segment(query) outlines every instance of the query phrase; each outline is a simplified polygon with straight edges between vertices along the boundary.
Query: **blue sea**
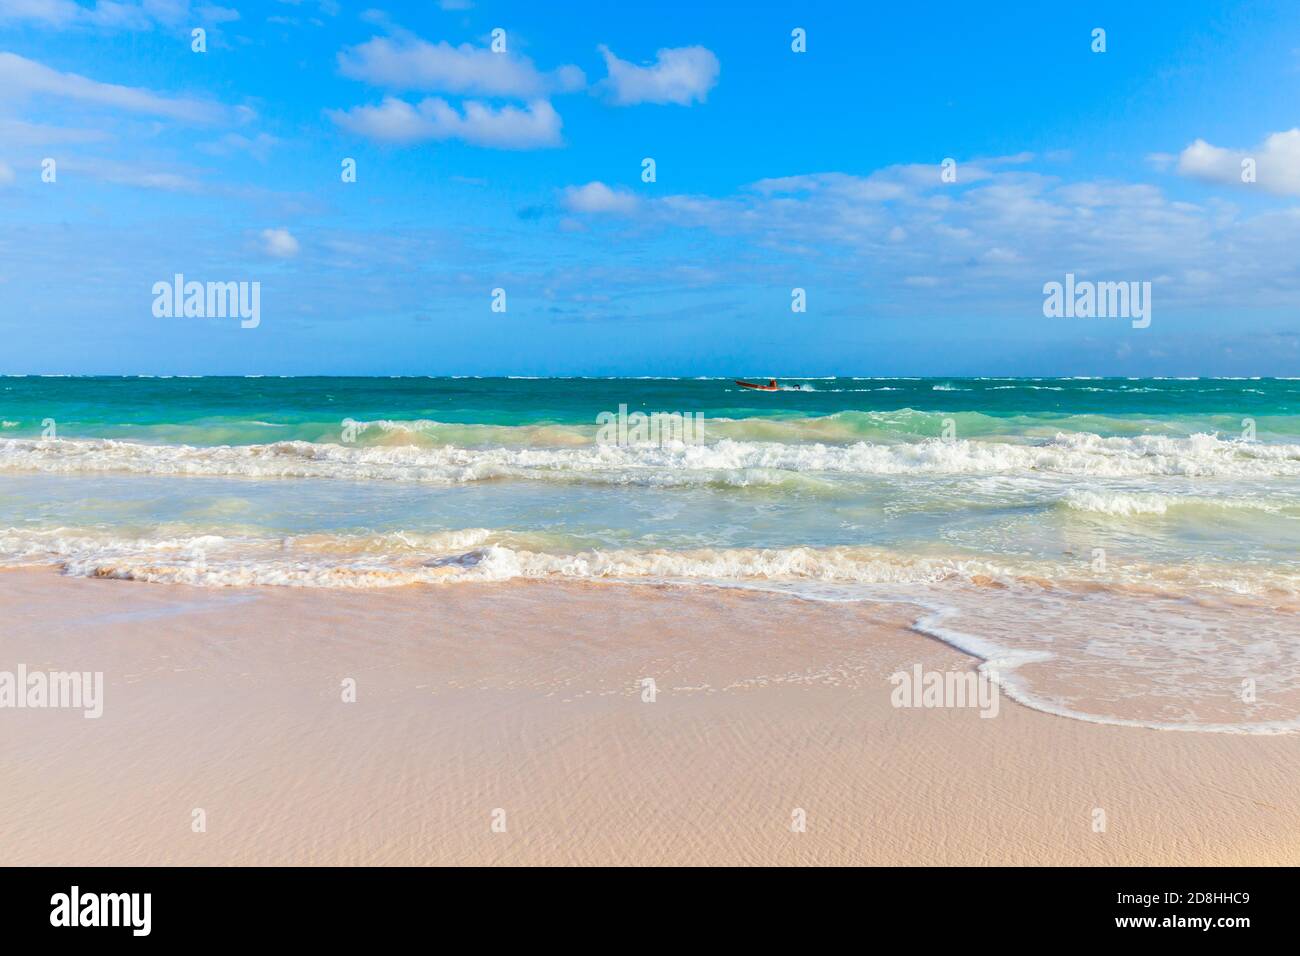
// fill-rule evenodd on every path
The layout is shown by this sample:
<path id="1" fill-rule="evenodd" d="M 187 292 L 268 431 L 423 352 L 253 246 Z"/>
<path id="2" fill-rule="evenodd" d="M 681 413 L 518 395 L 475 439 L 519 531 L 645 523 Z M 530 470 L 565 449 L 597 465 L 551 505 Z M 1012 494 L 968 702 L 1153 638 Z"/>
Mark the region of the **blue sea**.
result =
<path id="1" fill-rule="evenodd" d="M 201 587 L 440 587 L 530 579 L 762 588 L 817 601 L 892 600 L 917 608 L 916 629 L 978 656 L 1011 696 L 1030 706 L 1081 719 L 1171 729 L 1288 733 L 1300 727 L 1300 383 L 1293 379 L 826 378 L 782 380 L 778 391 L 754 392 L 726 379 L 9 377 L 0 378 L 0 565 L 54 565 L 65 574 Z"/>

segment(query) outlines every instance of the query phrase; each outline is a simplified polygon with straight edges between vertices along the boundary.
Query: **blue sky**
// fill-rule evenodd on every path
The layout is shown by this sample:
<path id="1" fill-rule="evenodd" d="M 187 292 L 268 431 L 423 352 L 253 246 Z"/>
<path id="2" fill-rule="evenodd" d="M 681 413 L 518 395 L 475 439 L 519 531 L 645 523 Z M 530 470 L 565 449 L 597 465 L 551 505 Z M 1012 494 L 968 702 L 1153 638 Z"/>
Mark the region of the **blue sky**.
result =
<path id="1" fill-rule="evenodd" d="M 1300 5 L 1289 3 L 908 4 L 415 2 L 371 7 L 334 1 L 0 0 L 0 372 L 196 374 L 935 374 L 1296 375 L 1300 369 Z M 1069 273 L 1088 280 L 1152 282 L 1152 323 L 1043 317 L 1043 285 Z M 261 282 L 261 323 L 153 316 L 152 285 L 179 272 L 189 280 Z M 791 289 L 806 290 L 807 312 L 791 312 Z M 807 52 L 791 51 L 793 28 L 806 29 Z M 342 182 L 343 159 L 356 159 L 357 182 Z M 941 181 L 943 159 L 955 159 L 957 182 Z M 494 288 L 506 290 L 506 313 L 491 311 Z M 1256 181 L 1241 182 L 1241 160 L 1255 161 Z M 641 181 L 645 157 L 656 160 L 656 182 Z M 42 182 L 42 160 L 53 158 L 56 181 Z M 1096 27 L 1105 29 L 1105 53 L 1091 51 Z M 193 29 L 205 30 L 206 52 L 193 52 Z M 493 30 L 504 30 L 505 52 L 491 51 Z"/>

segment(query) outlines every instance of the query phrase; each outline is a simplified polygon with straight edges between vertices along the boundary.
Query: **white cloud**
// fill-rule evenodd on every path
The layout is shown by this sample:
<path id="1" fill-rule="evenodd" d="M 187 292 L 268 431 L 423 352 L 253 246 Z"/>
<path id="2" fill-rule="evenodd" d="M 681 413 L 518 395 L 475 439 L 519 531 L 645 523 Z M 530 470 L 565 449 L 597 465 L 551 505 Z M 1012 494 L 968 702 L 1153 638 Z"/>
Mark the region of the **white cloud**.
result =
<path id="1" fill-rule="evenodd" d="M 352 133 L 374 140 L 395 143 L 410 143 L 437 137 L 431 129 L 432 123 L 406 101 L 393 97 L 385 97 L 379 106 L 361 106 L 348 110 L 332 110 L 326 112 L 340 127 Z"/>
<path id="2" fill-rule="evenodd" d="M 1273 193 L 1283 195 L 1300 195 L 1300 127 L 1288 131 L 1273 133 L 1252 150 L 1232 150 L 1216 146 L 1198 138 L 1178 155 L 1176 170 L 1180 174 L 1205 181 L 1233 185 L 1254 185 Z M 1243 183 L 1243 162 L 1248 159 L 1255 160 L 1256 184 Z"/>
<path id="3" fill-rule="evenodd" d="M 550 73 L 540 72 L 528 58 L 510 53 L 496 53 L 486 48 L 465 44 L 455 47 L 444 41 L 434 44 L 418 39 L 395 40 L 377 37 L 338 54 L 340 70 L 346 76 L 386 88 L 532 99 L 553 93 L 574 91 L 585 85 L 585 74 L 575 66 L 563 66 Z"/>
<path id="4" fill-rule="evenodd" d="M 29 123 L 23 120 L 0 118 L 0 141 L 11 147 L 18 146 L 45 147 L 60 144 L 97 142 L 108 139 L 108 134 L 102 131 L 95 130 L 61 127 Z"/>
<path id="5" fill-rule="evenodd" d="M 704 102 L 707 94 L 716 84 L 720 70 L 719 60 L 711 51 L 701 46 L 658 50 L 654 64 L 639 66 L 619 58 L 603 44 L 599 49 L 605 60 L 609 76 L 602 84 L 610 101 L 617 106 L 645 103 L 690 105 L 694 101 Z"/>
<path id="6" fill-rule="evenodd" d="M 10 53 L 0 53 L 0 98 L 5 99 L 34 95 L 52 96 L 132 112 L 198 123 L 216 122 L 225 113 L 224 108 L 214 104 L 185 98 L 171 98 L 140 88 L 98 82 L 77 74 L 60 72 L 35 61 Z"/>
<path id="7" fill-rule="evenodd" d="M 300 247 L 296 238 L 285 228 L 267 228 L 260 233 L 264 251 L 269 255 L 280 258 L 292 258 L 298 254 Z"/>
<path id="8" fill-rule="evenodd" d="M 305 23 L 317 27 L 324 27 L 324 22 L 319 17 L 313 16 L 305 18 L 276 15 L 266 17 L 268 22 L 277 24 L 297 27 Z M 316 6 L 319 13 L 324 16 L 337 16 L 341 9 L 337 0 L 316 0 Z M 278 0 L 278 2 L 298 8 L 302 6 L 302 0 Z M 366 13 L 371 11 L 363 11 L 361 18 L 366 20 Z"/>
<path id="9" fill-rule="evenodd" d="M 58 172 L 61 179 L 66 175 L 73 179 L 91 179 L 106 183 L 173 192 L 206 192 L 205 184 L 188 170 L 144 165 L 138 161 L 123 162 L 101 157 L 83 158 L 78 155 L 58 159 Z"/>
<path id="10" fill-rule="evenodd" d="M 1217 201 L 1198 204 L 1173 199 L 1149 184 L 1099 181 L 1068 181 L 985 160 L 987 176 L 970 183 L 942 184 L 932 167 L 892 166 L 864 175 L 821 173 L 764 180 L 722 197 L 636 194 L 634 209 L 616 190 L 590 183 L 565 190 L 566 215 L 594 227 L 602 214 L 634 210 L 639 225 L 633 236 L 618 235 L 617 242 L 678 242 L 683 229 L 699 229 L 738 243 L 730 254 L 735 263 L 807 260 L 850 281 L 909 291 L 901 302 L 961 302 L 1036 312 L 1043 283 L 1068 272 L 1093 279 L 1150 281 L 1159 286 L 1161 302 L 1192 307 L 1283 306 L 1299 294 L 1300 209 L 1282 207 L 1249 217 L 1230 204 Z"/>
<path id="11" fill-rule="evenodd" d="M 942 178 L 943 167 L 937 162 L 929 164 L 899 164 L 875 171 L 865 177 L 841 173 L 818 173 L 764 179 L 753 184 L 752 188 L 765 195 L 823 192 L 845 196 L 864 201 L 881 201 L 902 198 L 912 193 L 946 185 Z M 955 185 L 964 186 L 988 180 L 994 175 L 993 168 L 1002 165 L 1016 165 L 1029 161 L 1030 153 L 1013 156 L 963 161 L 954 167 L 957 178 Z"/>
<path id="12" fill-rule="evenodd" d="M 569 186 L 563 192 L 563 201 L 566 208 L 572 212 L 594 214 L 608 213 L 617 214 L 629 214 L 635 211 L 638 205 L 638 198 L 627 190 L 614 190 L 600 181 L 594 181 L 582 186 Z"/>
<path id="13" fill-rule="evenodd" d="M 14 171 L 10 166 L 3 162 L 0 162 L 0 186 L 12 184 L 16 178 Z"/>
<path id="14" fill-rule="evenodd" d="M 240 13 L 236 9 L 210 5 L 205 5 L 196 9 L 196 13 L 200 19 L 212 23 L 234 22 L 240 19 Z"/>
<path id="15" fill-rule="evenodd" d="M 0 4 L 0 22 L 24 22 L 58 30 L 82 27 L 134 30 L 150 30 L 157 24 L 174 27 L 194 21 L 208 25 L 238 20 L 238 10 L 208 4 L 193 9 L 188 0 L 99 0 L 85 5 L 72 0 L 3 0 Z"/>
<path id="16" fill-rule="evenodd" d="M 53 25 L 62 25 L 79 15 L 79 6 L 72 0 L 13 0 L 0 5 L 0 20 L 27 20 L 38 21 Z"/>
<path id="17" fill-rule="evenodd" d="M 788 195 L 820 192 L 844 195 L 848 194 L 859 200 L 880 201 L 902 198 L 909 187 L 901 179 L 900 171 L 907 167 L 894 167 L 889 174 L 875 173 L 867 177 L 859 177 L 841 173 L 810 174 L 764 179 L 753 184 L 752 189 L 764 195 Z M 936 167 L 929 172 L 933 178 L 937 179 Z"/>
<path id="18" fill-rule="evenodd" d="M 52 28 L 61 29 L 77 25 L 121 26 L 126 28 L 145 29 L 151 25 L 151 20 L 140 7 L 132 4 L 113 2 L 98 2 L 90 6 L 84 6 L 72 0 L 6 0 L 0 7 L 0 21 L 25 21 Z"/>
<path id="19" fill-rule="evenodd" d="M 225 156 L 245 152 L 261 161 L 265 161 L 274 147 L 281 141 L 267 133 L 261 133 L 254 137 L 249 137 L 236 133 L 230 133 L 215 141 L 199 145 L 199 149 L 212 155 Z"/>
<path id="20" fill-rule="evenodd" d="M 471 144 L 503 149 L 541 148 L 559 145 L 562 120 L 546 100 L 537 100 L 522 108 L 509 105 L 497 108 L 475 101 L 464 102 L 462 114 L 441 98 L 428 98 L 414 106 L 398 98 L 386 97 L 379 106 L 361 106 L 348 111 L 328 111 L 333 121 L 350 132 L 379 141 L 404 144 L 432 140 L 460 139 Z"/>
<path id="21" fill-rule="evenodd" d="M 203 189 L 202 183 L 186 174 L 166 170 L 140 169 L 129 163 L 115 163 L 107 161 L 92 161 L 84 167 L 89 174 L 106 182 L 149 189 L 156 189 L 172 192 L 197 192 Z M 73 170 L 84 168 L 80 165 L 66 164 L 64 169 Z"/>

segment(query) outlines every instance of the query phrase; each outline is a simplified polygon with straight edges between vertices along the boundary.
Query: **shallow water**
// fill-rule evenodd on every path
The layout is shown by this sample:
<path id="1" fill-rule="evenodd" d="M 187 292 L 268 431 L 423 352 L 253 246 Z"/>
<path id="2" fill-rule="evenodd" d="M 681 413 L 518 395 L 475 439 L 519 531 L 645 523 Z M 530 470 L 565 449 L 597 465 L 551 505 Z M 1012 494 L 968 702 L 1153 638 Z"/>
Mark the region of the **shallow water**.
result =
<path id="1" fill-rule="evenodd" d="M 724 380 L 528 379 L 111 379 L 0 378 L 0 560 L 8 564 L 55 563 L 69 573 L 208 585 L 380 586 L 558 576 L 770 585 L 818 596 L 912 600 L 931 610 L 921 628 L 999 665 L 1006 690 L 1026 703 L 1059 713 L 1152 726 L 1269 732 L 1297 728 L 1300 654 L 1300 382 L 1292 380 L 964 379 L 831 379 L 790 381 L 781 393 L 753 393 Z M 600 422 L 634 412 L 703 415 L 703 434 L 623 444 Z M 1252 702 L 1238 692 L 1248 678 L 1259 691 Z"/>

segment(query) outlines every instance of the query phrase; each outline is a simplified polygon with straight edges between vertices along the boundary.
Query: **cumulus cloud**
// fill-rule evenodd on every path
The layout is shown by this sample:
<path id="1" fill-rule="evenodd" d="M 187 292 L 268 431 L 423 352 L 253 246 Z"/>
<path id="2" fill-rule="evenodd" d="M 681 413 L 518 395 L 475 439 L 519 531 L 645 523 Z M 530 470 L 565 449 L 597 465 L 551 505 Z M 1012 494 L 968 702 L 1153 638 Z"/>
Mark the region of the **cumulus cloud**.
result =
<path id="1" fill-rule="evenodd" d="M 1043 283 L 1070 272 L 1088 279 L 1152 281 L 1163 303 L 1181 302 L 1193 307 L 1254 305 L 1282 307 L 1300 293 L 1300 274 L 1295 253 L 1277 251 L 1300 249 L 1300 212 L 1286 207 L 1247 217 L 1231 204 L 1215 201 L 1199 204 L 1173 199 L 1153 185 L 1106 181 L 1062 182 L 1056 177 L 985 160 L 983 177 L 944 185 L 936 174 L 939 166 L 891 166 L 867 174 L 819 173 L 762 180 L 723 196 L 623 194 L 599 183 L 572 186 L 563 193 L 568 216 L 594 226 L 603 214 L 636 214 L 638 242 L 678 242 L 684 229 L 702 229 L 734 245 L 728 255 L 734 263 L 810 261 L 819 270 L 842 273 L 845 280 L 898 291 L 900 302 L 916 303 L 918 294 L 935 303 L 996 305 L 1037 314 Z M 973 161 L 958 164 L 962 170 L 980 165 Z"/>
<path id="2" fill-rule="evenodd" d="M 168 97 L 140 88 L 99 82 L 77 74 L 57 71 L 38 62 L 10 53 L 0 53 L 0 99 L 10 100 L 28 96 L 50 96 L 125 111 L 196 123 L 211 123 L 222 119 L 227 111 L 219 105 L 191 99 Z"/>
<path id="3" fill-rule="evenodd" d="M 599 49 L 605 59 L 608 75 L 602 86 L 609 101 L 617 106 L 644 103 L 689 105 L 694 102 L 704 102 L 707 94 L 716 84 L 720 71 L 719 61 L 711 51 L 701 46 L 659 49 L 655 62 L 647 66 L 639 66 L 619 58 L 603 44 Z"/>
<path id="4" fill-rule="evenodd" d="M 285 228 L 269 228 L 262 231 L 260 235 L 264 252 L 278 258 L 292 258 L 298 254 L 300 247 L 296 238 Z"/>
<path id="5" fill-rule="evenodd" d="M 1233 150 L 1213 145 L 1199 138 L 1183 150 L 1177 158 L 1176 170 L 1179 174 L 1204 181 L 1233 185 L 1255 185 L 1270 192 L 1281 195 L 1300 195 L 1300 127 L 1288 131 L 1273 133 L 1255 148 L 1248 150 Z M 1254 159 L 1256 183 L 1243 182 L 1243 166 L 1248 159 Z"/>
<path id="6" fill-rule="evenodd" d="M 504 149 L 527 149 L 560 145 L 561 117 L 546 100 L 536 100 L 521 108 L 507 105 L 498 108 L 476 101 L 465 101 L 462 113 L 441 98 L 428 98 L 414 106 L 399 98 L 387 97 L 377 106 L 364 106 L 344 111 L 328 111 L 331 118 L 341 127 L 355 134 L 383 142 L 405 144 L 434 140 L 459 139 L 475 145 Z"/>
<path id="7" fill-rule="evenodd" d="M 341 72 L 348 77 L 391 89 L 533 99 L 559 92 L 573 91 L 585 85 L 585 74 L 575 66 L 563 66 L 550 73 L 540 72 L 528 58 L 511 53 L 496 53 L 486 48 L 463 44 L 456 47 L 444 41 L 436 44 L 413 38 L 395 39 L 376 37 L 360 45 L 341 52 L 338 59 Z"/>
<path id="8" fill-rule="evenodd" d="M 638 205 L 638 198 L 627 190 L 615 190 L 600 181 L 594 181 L 585 185 L 567 187 L 563 192 L 563 201 L 566 208 L 572 212 L 594 214 L 629 214 L 635 211 Z"/>

